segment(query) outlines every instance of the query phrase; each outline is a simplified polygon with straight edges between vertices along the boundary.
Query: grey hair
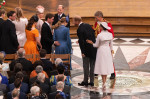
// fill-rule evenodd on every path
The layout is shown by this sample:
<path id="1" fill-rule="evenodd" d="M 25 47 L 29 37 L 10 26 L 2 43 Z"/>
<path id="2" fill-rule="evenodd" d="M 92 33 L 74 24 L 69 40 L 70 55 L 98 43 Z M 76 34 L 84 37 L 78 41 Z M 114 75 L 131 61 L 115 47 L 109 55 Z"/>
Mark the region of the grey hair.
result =
<path id="1" fill-rule="evenodd" d="M 36 93 L 40 92 L 40 88 L 38 86 L 34 86 L 32 87 L 31 87 L 30 91 L 32 95 L 36 95 Z"/>
<path id="2" fill-rule="evenodd" d="M 55 61 L 55 65 L 57 66 L 61 63 L 63 63 L 63 62 L 61 58 L 57 58 Z"/>
<path id="3" fill-rule="evenodd" d="M 22 57 L 21 58 L 25 55 L 25 50 L 22 48 L 20 48 L 17 52 L 18 57 Z"/>
<path id="4" fill-rule="evenodd" d="M 43 82 L 45 78 L 45 74 L 43 73 L 38 73 L 37 78 L 38 80 L 42 82 L 42 80 Z"/>
<path id="5" fill-rule="evenodd" d="M 103 14 L 102 11 L 97 11 L 94 16 L 101 17 L 103 18 Z"/>
<path id="6" fill-rule="evenodd" d="M 58 9 L 59 7 L 63 7 L 61 8 L 64 9 L 64 6 L 62 5 L 58 5 Z"/>
<path id="7" fill-rule="evenodd" d="M 43 71 L 43 67 L 40 65 L 38 65 L 35 69 L 35 70 L 37 74 L 42 72 Z"/>
<path id="8" fill-rule="evenodd" d="M 60 81 L 56 83 L 58 84 L 56 86 L 57 90 L 62 89 L 64 89 L 64 82 Z"/>

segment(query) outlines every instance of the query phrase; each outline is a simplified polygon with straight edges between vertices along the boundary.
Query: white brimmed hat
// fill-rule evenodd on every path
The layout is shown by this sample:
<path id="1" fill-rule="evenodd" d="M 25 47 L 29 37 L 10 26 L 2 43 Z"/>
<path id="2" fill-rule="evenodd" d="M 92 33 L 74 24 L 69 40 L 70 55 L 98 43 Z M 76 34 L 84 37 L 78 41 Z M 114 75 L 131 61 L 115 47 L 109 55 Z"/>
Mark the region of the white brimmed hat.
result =
<path id="1" fill-rule="evenodd" d="M 105 28 L 109 30 L 112 29 L 108 26 L 107 22 L 101 22 L 100 24 Z"/>

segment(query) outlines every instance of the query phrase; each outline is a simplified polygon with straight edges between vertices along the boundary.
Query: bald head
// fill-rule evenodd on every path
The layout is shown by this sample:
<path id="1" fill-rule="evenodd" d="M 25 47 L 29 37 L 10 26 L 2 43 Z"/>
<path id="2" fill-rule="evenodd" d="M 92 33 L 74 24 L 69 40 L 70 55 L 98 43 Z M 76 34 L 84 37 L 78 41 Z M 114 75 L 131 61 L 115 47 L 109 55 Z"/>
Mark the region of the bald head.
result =
<path id="1" fill-rule="evenodd" d="M 25 50 L 22 48 L 20 48 L 17 52 L 18 57 L 22 58 L 22 56 L 23 58 L 25 54 Z"/>

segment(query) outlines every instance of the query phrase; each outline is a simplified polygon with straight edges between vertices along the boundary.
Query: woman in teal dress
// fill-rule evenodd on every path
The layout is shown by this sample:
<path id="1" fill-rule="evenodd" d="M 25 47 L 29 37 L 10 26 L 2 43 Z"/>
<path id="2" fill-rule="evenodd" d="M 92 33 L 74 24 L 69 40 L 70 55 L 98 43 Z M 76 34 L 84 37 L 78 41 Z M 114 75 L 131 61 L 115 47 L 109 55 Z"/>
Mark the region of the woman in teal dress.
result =
<path id="1" fill-rule="evenodd" d="M 64 17 L 62 18 L 61 19 L 59 24 L 58 25 L 58 29 L 57 27 L 54 31 L 53 37 L 54 43 L 56 47 L 55 50 L 55 54 L 71 54 L 71 49 L 72 49 L 70 36 L 69 29 L 70 28 L 65 27 L 66 23 L 66 18 Z M 70 69 L 72 69 L 72 68 L 70 64 Z M 71 64 L 71 62 L 69 63 Z"/>

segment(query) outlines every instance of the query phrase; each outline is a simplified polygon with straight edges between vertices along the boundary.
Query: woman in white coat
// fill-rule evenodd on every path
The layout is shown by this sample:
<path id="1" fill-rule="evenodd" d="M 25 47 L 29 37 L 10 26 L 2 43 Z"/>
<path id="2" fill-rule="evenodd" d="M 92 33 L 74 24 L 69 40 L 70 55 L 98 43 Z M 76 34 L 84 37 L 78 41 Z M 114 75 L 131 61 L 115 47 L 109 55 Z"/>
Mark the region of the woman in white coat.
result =
<path id="1" fill-rule="evenodd" d="M 111 29 L 110 28 L 106 22 L 101 22 L 100 27 L 101 31 L 102 30 L 100 34 L 98 34 L 97 38 L 95 43 L 91 42 L 93 41 L 87 40 L 87 43 L 89 43 L 93 45 L 93 46 L 98 48 L 97 51 L 96 60 L 94 73 L 97 74 L 101 75 L 102 76 L 102 80 L 103 84 L 102 86 L 105 90 L 106 86 L 106 81 L 107 75 L 108 75 L 114 72 L 113 63 L 113 56 L 112 58 L 113 50 L 113 43 L 112 45 L 113 38 L 112 34 L 107 31 L 107 30 Z"/>
<path id="2" fill-rule="evenodd" d="M 28 19 L 23 16 L 23 12 L 21 8 L 20 7 L 16 7 L 15 9 L 16 13 L 16 20 L 12 22 L 15 24 L 16 32 L 17 37 L 19 44 L 20 47 L 24 47 L 25 41 L 26 43 L 26 37 L 25 28 L 28 23 Z"/>

